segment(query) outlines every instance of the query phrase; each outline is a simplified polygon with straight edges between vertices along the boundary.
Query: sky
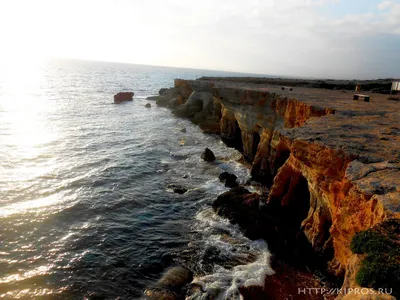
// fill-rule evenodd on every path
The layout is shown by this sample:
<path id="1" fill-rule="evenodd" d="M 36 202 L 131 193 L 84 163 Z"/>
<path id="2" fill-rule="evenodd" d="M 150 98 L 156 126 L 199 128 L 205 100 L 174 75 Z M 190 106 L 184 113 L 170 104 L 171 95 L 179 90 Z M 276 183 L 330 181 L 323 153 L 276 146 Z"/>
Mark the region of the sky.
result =
<path id="1" fill-rule="evenodd" d="M 41 60 L 52 57 L 81 59 L 218 70 L 265 74 L 272 75 L 326 78 L 361 79 L 400 77 L 400 0 L 202 0 L 4 0 L 0 0 L 0 61 L 8 63 Z"/>

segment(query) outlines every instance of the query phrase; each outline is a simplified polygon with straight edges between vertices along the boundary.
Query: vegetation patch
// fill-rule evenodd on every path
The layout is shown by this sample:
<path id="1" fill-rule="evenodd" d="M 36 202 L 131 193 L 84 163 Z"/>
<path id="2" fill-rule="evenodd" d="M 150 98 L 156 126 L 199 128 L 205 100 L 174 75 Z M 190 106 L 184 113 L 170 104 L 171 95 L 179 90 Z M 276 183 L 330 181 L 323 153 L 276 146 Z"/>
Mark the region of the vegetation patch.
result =
<path id="1" fill-rule="evenodd" d="M 384 222 L 376 227 L 356 233 L 351 242 L 351 250 L 357 254 L 367 254 L 361 264 L 361 266 L 356 276 L 357 283 L 361 286 L 373 288 L 377 290 L 382 289 L 392 290 L 392 295 L 397 298 L 400 297 L 400 220 L 396 219 L 392 219 Z"/>

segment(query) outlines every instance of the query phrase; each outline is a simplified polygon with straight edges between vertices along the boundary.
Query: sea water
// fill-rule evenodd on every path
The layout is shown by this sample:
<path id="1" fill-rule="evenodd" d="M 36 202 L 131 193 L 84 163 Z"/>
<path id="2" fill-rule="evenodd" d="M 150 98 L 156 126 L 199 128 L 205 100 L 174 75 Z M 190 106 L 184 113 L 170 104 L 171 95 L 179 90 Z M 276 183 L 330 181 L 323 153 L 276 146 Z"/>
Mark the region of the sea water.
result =
<path id="1" fill-rule="evenodd" d="M 160 88 L 173 86 L 173 78 L 193 79 L 203 76 L 236 76 L 245 74 L 112 63 L 63 60 L 54 60 L 35 64 L 17 66 L 11 65 L 0 70 L 0 296 L 4 298 L 43 299 L 133 299 L 141 297 L 146 286 L 152 285 L 171 264 L 180 264 L 194 271 L 193 284 L 201 286 L 201 292 L 188 292 L 188 299 L 206 299 L 211 296 L 221 299 L 239 299 L 238 286 L 262 285 L 264 276 L 271 273 L 268 248 L 264 241 L 251 241 L 244 237 L 238 228 L 214 214 L 210 205 L 219 194 L 227 190 L 217 177 L 224 170 L 235 173 L 242 183 L 249 179 L 249 171 L 235 160 L 241 156 L 236 150 L 226 147 L 217 136 L 203 134 L 200 129 L 186 120 L 174 117 L 167 109 L 158 107 L 145 97 L 157 94 Z M 134 101 L 115 105 L 112 96 L 121 91 L 134 91 Z M 206 163 L 199 157 L 206 146 L 218 156 L 216 163 Z M 189 190 L 181 196 L 168 189 L 168 184 L 178 184 Z M 150 109 L 143 106 L 149 102 L 153 105 Z"/>

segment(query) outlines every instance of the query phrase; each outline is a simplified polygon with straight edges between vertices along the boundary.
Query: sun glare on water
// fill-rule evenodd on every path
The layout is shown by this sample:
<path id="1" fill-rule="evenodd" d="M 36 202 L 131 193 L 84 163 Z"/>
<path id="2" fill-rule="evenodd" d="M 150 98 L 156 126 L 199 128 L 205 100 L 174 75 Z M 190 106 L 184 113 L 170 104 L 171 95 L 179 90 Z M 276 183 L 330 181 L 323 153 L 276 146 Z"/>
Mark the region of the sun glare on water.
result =
<path id="1" fill-rule="evenodd" d="M 2 117 L 2 123 L 7 124 L 8 132 L 1 134 L 2 144 L 14 147 L 14 151 L 27 158 L 33 157 L 38 153 L 40 145 L 47 142 L 51 137 L 51 132 L 45 125 L 46 117 L 46 113 L 48 102 L 42 90 L 45 86 L 44 70 L 44 66 L 43 62 L 35 63 L 24 61 L 11 62 L 4 67 L 0 75 L 1 89 L 1 97 L 2 99 L 0 104 L 1 110 L 5 113 Z"/>
<path id="2" fill-rule="evenodd" d="M 51 159 L 51 153 L 47 153 L 48 149 L 47 145 L 57 140 L 57 128 L 50 126 L 49 117 L 55 105 L 46 94 L 46 60 L 28 60 L 20 59 L 1 63 L 0 80 L 0 144 L 2 148 L 0 153 L 2 160 L 0 164 L 2 172 L 0 176 L 0 189 L 7 191 L 13 191 L 16 184 L 26 182 L 38 176 L 42 176 L 51 171 L 51 166 L 43 162 Z M 19 203 L 12 203 L 18 207 L 14 212 L 20 212 L 38 205 L 32 205 L 32 199 L 26 199 Z M 9 214 L 10 209 L 4 206 L 0 210 L 0 215 Z M 48 199 L 54 199 L 58 197 L 51 197 L 46 199 L 45 204 L 50 204 Z"/>

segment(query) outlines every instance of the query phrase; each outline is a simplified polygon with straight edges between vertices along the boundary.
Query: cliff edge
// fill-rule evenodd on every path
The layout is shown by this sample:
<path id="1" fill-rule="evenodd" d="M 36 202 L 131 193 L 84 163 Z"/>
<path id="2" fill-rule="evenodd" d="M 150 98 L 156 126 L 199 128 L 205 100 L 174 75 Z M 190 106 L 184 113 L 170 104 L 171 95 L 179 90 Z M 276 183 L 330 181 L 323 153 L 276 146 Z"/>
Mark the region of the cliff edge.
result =
<path id="1" fill-rule="evenodd" d="M 237 148 L 251 165 L 252 177 L 268 186 L 270 191 L 266 204 L 275 208 L 288 239 L 298 240 L 299 235 L 304 236 L 316 257 L 328 262 L 327 267 L 333 274 L 349 277 L 353 265 L 359 264 L 361 258 L 356 259 L 350 247 L 352 239 L 356 233 L 384 224 L 387 220 L 400 219 L 400 103 L 388 100 L 386 95 L 373 94 L 370 102 L 353 101 L 350 91 L 336 91 L 299 87 L 282 90 L 280 86 L 254 85 L 202 80 L 189 81 L 177 79 L 173 88 L 163 92 L 166 106 L 172 101 L 175 115 L 189 118 L 200 126 L 204 132 L 219 134 L 228 145 Z M 345 283 L 352 282 L 351 287 L 355 287 L 355 282 L 347 279 Z"/>

